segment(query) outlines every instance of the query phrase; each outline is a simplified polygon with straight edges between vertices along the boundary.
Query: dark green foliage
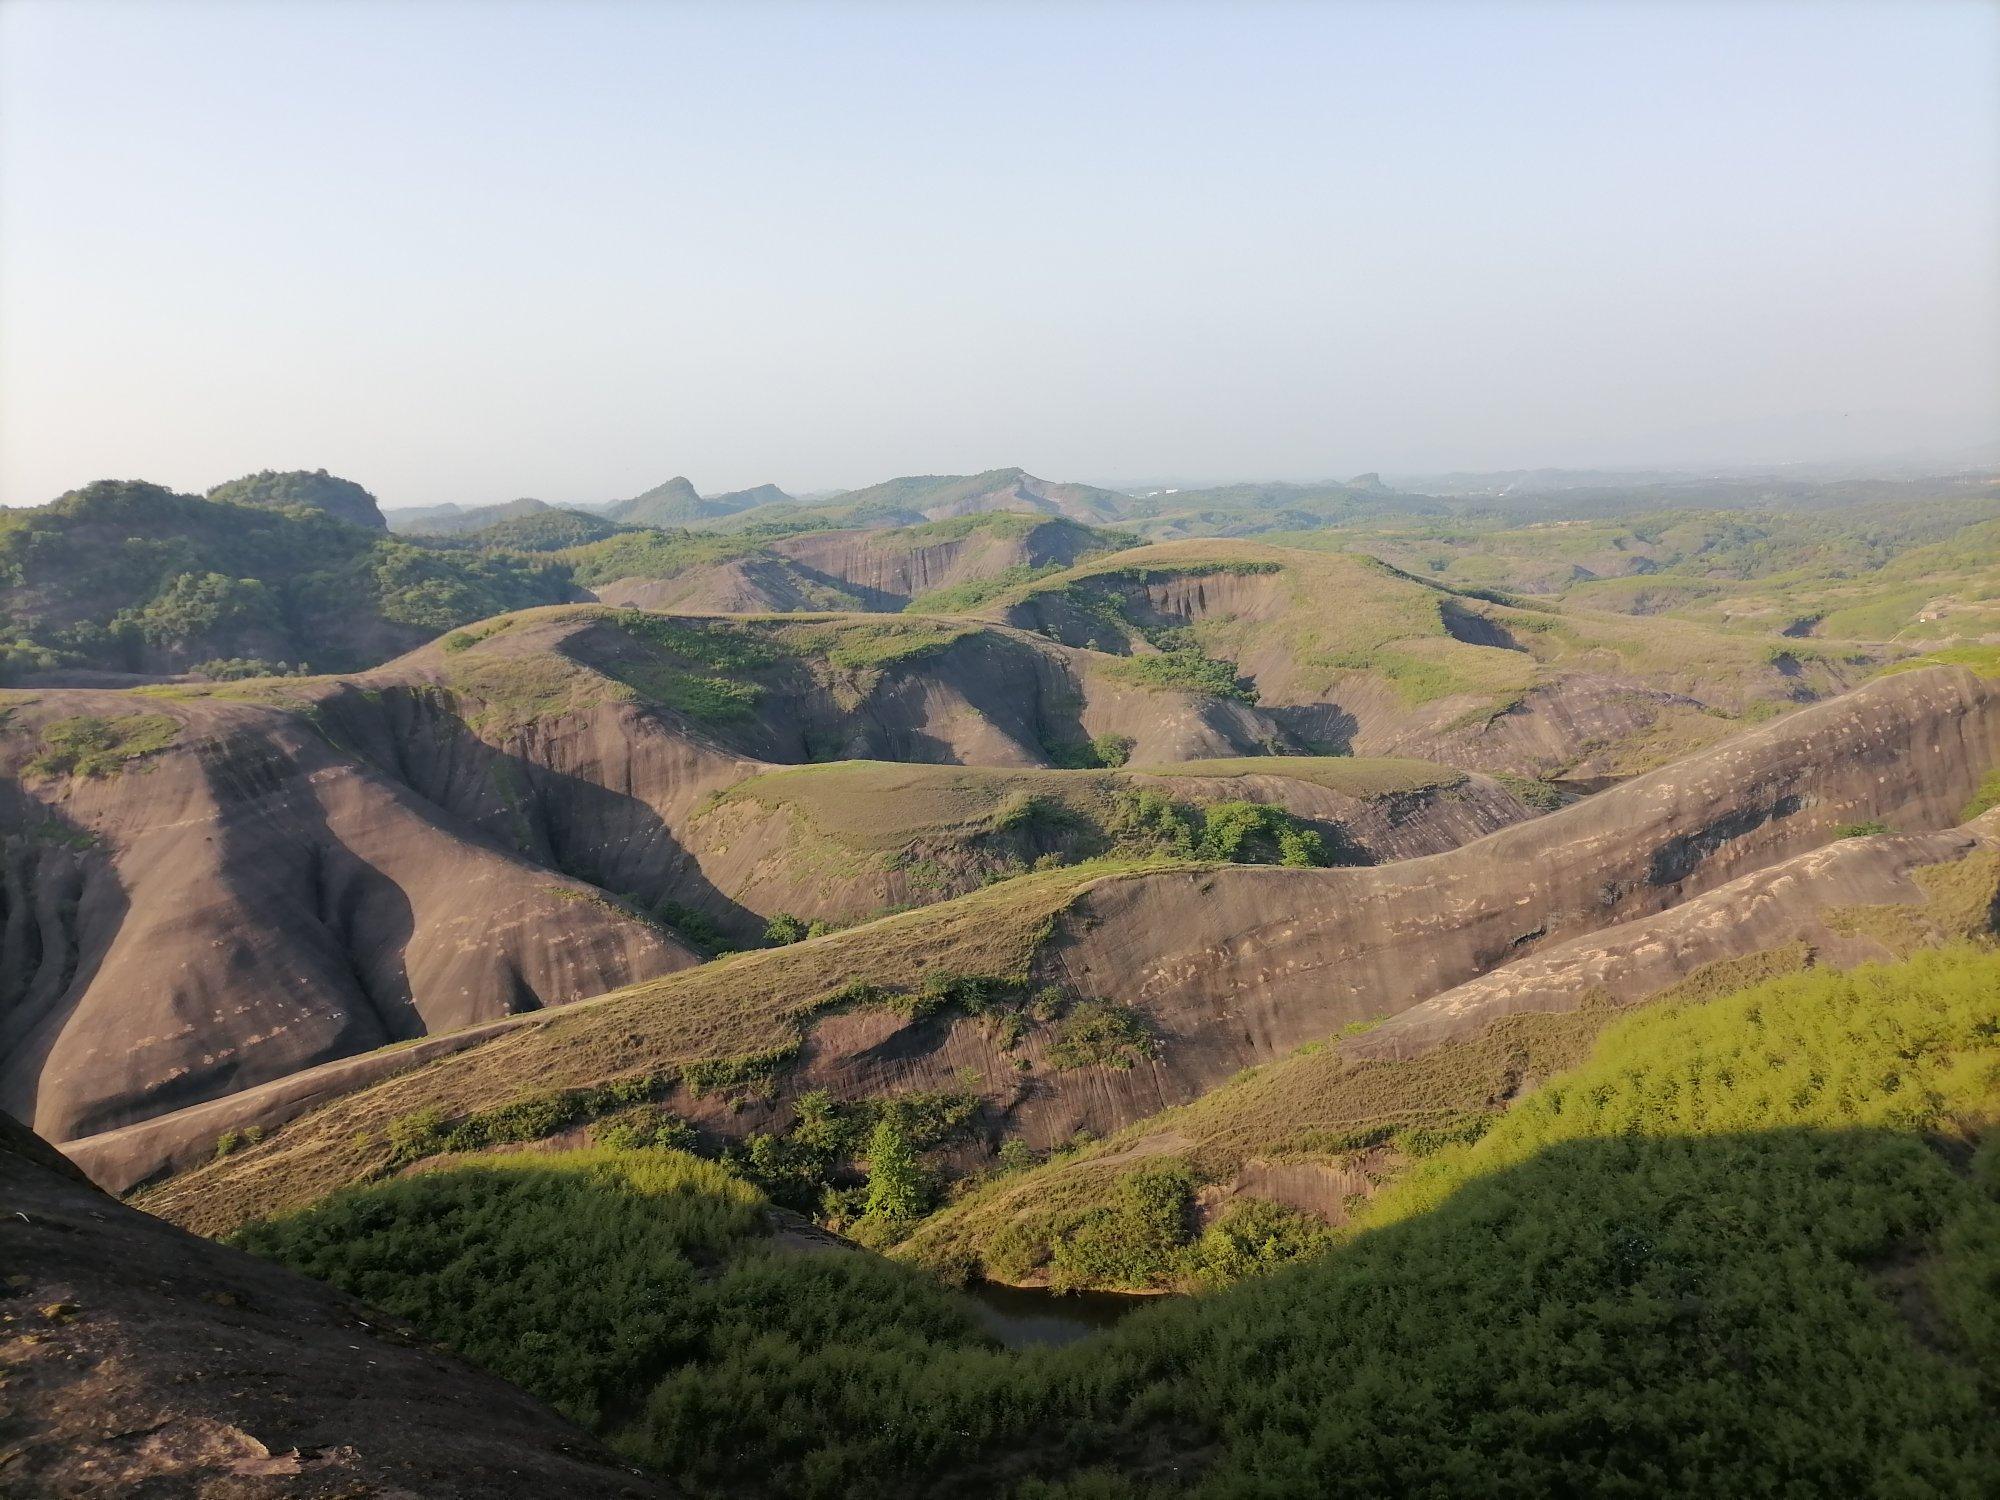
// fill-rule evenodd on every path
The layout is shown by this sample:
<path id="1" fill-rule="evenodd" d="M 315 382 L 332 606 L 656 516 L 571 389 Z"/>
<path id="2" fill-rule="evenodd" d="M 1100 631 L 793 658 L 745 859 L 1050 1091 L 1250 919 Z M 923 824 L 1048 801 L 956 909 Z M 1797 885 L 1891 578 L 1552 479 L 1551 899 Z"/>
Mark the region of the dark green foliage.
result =
<path id="1" fill-rule="evenodd" d="M 1237 800 L 1201 805 L 1177 801 L 1163 793 L 1143 789 L 1119 794 L 1108 830 L 1121 845 L 1189 859 L 1296 866 L 1322 866 L 1333 863 L 1322 836 L 1282 809 L 1268 804 Z"/>
<path id="2" fill-rule="evenodd" d="M 1049 1049 L 1049 1060 L 1061 1070 L 1101 1065 L 1125 1071 L 1154 1053 L 1158 1044 L 1144 1016 L 1131 1008 L 1110 1000 L 1091 1000 L 1078 1003 L 1057 1023 L 1054 1040 Z"/>
<path id="3" fill-rule="evenodd" d="M 805 920 L 788 913 L 779 912 L 773 914 L 766 924 L 763 935 L 766 946 L 785 946 L 805 940 L 811 934 L 809 925 Z"/>
<path id="4" fill-rule="evenodd" d="M 669 1369 L 686 1336 L 691 1307 L 702 1295 L 699 1262 L 742 1249 L 759 1233 L 756 1194 L 719 1168 L 672 1152 L 621 1154 L 600 1150 L 563 1157 L 508 1158 L 339 1193 L 313 1210 L 276 1223 L 252 1226 L 236 1237 L 241 1246 L 347 1288 L 387 1312 L 405 1317 L 499 1375 L 535 1391 L 581 1422 L 593 1423 Z"/>
<path id="5" fill-rule="evenodd" d="M 1999 1468 L 2000 1146 L 1965 1147 L 1989 1122 L 2000 1052 L 2000 955 L 1962 947 L 1851 974 L 1809 973 L 1706 1004 L 1642 1013 L 1609 1029 L 1593 1061 L 1518 1101 L 1483 1138 L 1426 1157 L 1331 1248 L 1281 1210 L 1239 1206 L 1197 1238 L 1188 1169 L 1158 1160 L 1127 1173 L 1112 1204 L 1087 1211 L 1046 1269 L 1098 1285 L 1213 1265 L 1229 1274 L 1294 1260 L 1231 1289 L 1146 1310 L 1073 1348 L 1015 1356 L 991 1349 L 947 1293 L 865 1256 L 758 1254 L 754 1199 L 713 1168 L 661 1151 L 502 1158 L 341 1193 L 319 1209 L 244 1233 L 244 1244 L 346 1287 L 554 1401 L 693 1493 L 789 1496 L 1118 1493 L 1106 1476 L 1212 1497 L 1301 1495 L 1984 1495 Z"/>
<path id="6" fill-rule="evenodd" d="M 1044 740 L 1042 746 L 1045 755 L 1052 767 L 1070 770 L 1107 768 L 1101 752 L 1094 742 L 1087 740 Z"/>
<path id="7" fill-rule="evenodd" d="M 88 486 L 44 507 L 0 514 L 0 606 L 7 618 L 0 659 L 13 672 L 55 665 L 82 665 L 119 670 L 178 670 L 198 661 L 239 657 L 308 662 L 325 671 L 368 666 L 455 626 L 515 609 L 567 600 L 573 591 L 564 571 L 526 560 L 439 551 L 385 536 L 374 526 L 349 525 L 316 507 L 292 503 L 231 503 L 227 485 L 207 499 L 173 493 L 155 485 L 107 481 Z"/>
<path id="8" fill-rule="evenodd" d="M 1170 1163 L 1134 1171 L 1121 1178 L 1116 1206 L 1088 1208 L 1066 1218 L 1054 1239 L 1048 1272 L 1051 1284 L 1059 1288 L 1071 1286 L 1142 1288 L 1175 1280 L 1191 1235 L 1194 1182 L 1184 1164 Z"/>
<path id="9" fill-rule="evenodd" d="M 122 611 L 112 622 L 113 631 L 134 630 L 149 646 L 168 648 L 200 640 L 260 640 L 283 630 L 279 600 L 270 588 L 256 579 L 233 579 L 221 573 L 187 573 L 176 576 L 144 607 Z"/>
<path id="10" fill-rule="evenodd" d="M 1206 656 L 1198 650 L 1183 648 L 1127 657 L 1101 668 L 1108 676 L 1146 688 L 1197 693 L 1250 704 L 1257 702 L 1255 688 L 1239 683 L 1235 665 Z"/>
<path id="11" fill-rule="evenodd" d="M 1121 767 L 1126 764 L 1136 743 L 1132 737 L 1123 734 L 1107 732 L 1093 737 L 1090 744 L 1097 765 L 1109 768 Z"/>
<path id="12" fill-rule="evenodd" d="M 781 1074 L 796 1060 L 799 1044 L 792 1044 L 740 1057 L 702 1060 L 687 1064 L 682 1070 L 682 1081 L 690 1093 L 697 1097 L 718 1093 L 745 1091 L 768 1091 Z"/>
<path id="13" fill-rule="evenodd" d="M 696 909 L 671 900 L 664 900 L 655 907 L 656 919 L 704 956 L 712 956 L 735 949 L 737 945 L 707 915 Z"/>
<path id="14" fill-rule="evenodd" d="M 927 591 L 914 597 L 905 607 L 906 612 L 922 614 L 952 614 L 969 612 L 1014 588 L 1063 571 L 1068 565 L 1059 561 L 1040 565 L 1017 564 L 997 571 L 987 577 Z"/>
<path id="15" fill-rule="evenodd" d="M 967 1091 L 919 1092 L 855 1101 L 837 1101 L 825 1090 L 811 1090 L 797 1097 L 792 1123 L 783 1131 L 753 1134 L 724 1153 L 724 1161 L 777 1200 L 806 1211 L 824 1207 L 829 1195 L 861 1183 L 865 1164 L 868 1182 L 873 1183 L 870 1135 L 886 1123 L 892 1128 L 914 1171 L 917 1155 L 966 1138 L 980 1110 L 980 1097 Z"/>
<path id="16" fill-rule="evenodd" d="M 219 658 L 196 663 L 188 669 L 190 674 L 199 679 L 216 682 L 222 682 L 282 676 L 300 675 L 300 669 L 290 663 L 253 658 Z"/>
<path id="17" fill-rule="evenodd" d="M 1562 807 L 1562 797 L 1559 789 L 1543 780 L 1506 773 L 1498 773 L 1493 777 L 1505 790 L 1524 806 L 1535 812 L 1552 812 Z"/>
<path id="18" fill-rule="evenodd" d="M 950 1010 L 973 1016 L 989 1015 L 1003 1004 L 1017 997 L 1019 988 L 1016 981 L 998 976 L 958 974 L 940 969 L 928 974 L 915 992 L 886 996 L 886 1003 L 911 1019 L 919 1019 Z"/>
<path id="19" fill-rule="evenodd" d="M 453 544 L 507 551 L 542 553 L 578 547 L 630 532 L 632 528 L 605 517 L 559 508 L 553 508 L 532 513 L 507 517 L 453 538 Z"/>
<path id="20" fill-rule="evenodd" d="M 1202 1234 L 1186 1259 L 1194 1276 L 1205 1284 L 1225 1286 L 1321 1255 L 1336 1246 L 1336 1237 L 1323 1220 L 1269 1200 L 1247 1198 L 1234 1201 Z"/>
<path id="21" fill-rule="evenodd" d="M 750 555 L 772 541 L 809 531 L 829 529 L 832 523 L 818 518 L 801 517 L 795 521 L 753 526 L 727 534 L 654 529 L 627 531 L 608 539 L 569 550 L 562 555 L 579 583 L 593 585 L 625 578 L 667 579 L 690 569 Z"/>
<path id="22" fill-rule="evenodd" d="M 387 527 L 374 496 L 354 482 L 330 475 L 322 470 L 278 472 L 266 470 L 218 485 L 207 491 L 207 499 L 235 504 L 268 507 L 303 507 L 321 512 L 350 525 L 383 529 Z"/>
<path id="23" fill-rule="evenodd" d="M 636 1075 L 589 1088 L 528 1095 L 489 1110 L 479 1111 L 451 1122 L 437 1109 L 420 1110 L 391 1121 L 387 1130 L 391 1169 L 435 1155 L 483 1150 L 489 1146 L 542 1140 L 570 1127 L 646 1101 L 661 1089 L 662 1081 L 653 1075 Z"/>
<path id="24" fill-rule="evenodd" d="M 885 1114 L 874 1125 L 867 1145 L 868 1189 L 865 1206 L 866 1215 L 893 1226 L 911 1223 L 929 1209 L 935 1192 L 935 1184 L 921 1166 L 904 1127 L 893 1115 Z"/>
<path id="25" fill-rule="evenodd" d="M 1876 836 L 1892 832 L 1888 825 L 1878 820 L 1870 820 L 1841 826 L 1835 832 L 1835 838 L 1842 839 Z"/>
<path id="26" fill-rule="evenodd" d="M 590 1135 L 593 1143 L 617 1150 L 637 1150 L 648 1149 L 693 1152 L 698 1144 L 698 1133 L 691 1124 L 667 1111 L 649 1106 L 640 1106 L 598 1122 L 591 1127 Z"/>

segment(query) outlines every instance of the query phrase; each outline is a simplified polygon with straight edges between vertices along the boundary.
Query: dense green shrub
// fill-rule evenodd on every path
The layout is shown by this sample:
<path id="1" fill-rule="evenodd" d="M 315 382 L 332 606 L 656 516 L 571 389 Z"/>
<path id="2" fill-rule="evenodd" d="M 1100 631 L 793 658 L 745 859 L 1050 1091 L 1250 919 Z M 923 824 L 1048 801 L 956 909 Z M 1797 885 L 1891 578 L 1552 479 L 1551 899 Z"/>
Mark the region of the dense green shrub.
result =
<path id="1" fill-rule="evenodd" d="M 1332 861 L 1322 836 L 1280 807 L 1236 799 L 1203 805 L 1179 801 L 1159 791 L 1139 789 L 1119 793 L 1106 829 L 1122 847 L 1191 859 L 1322 867 Z"/>
<path id="2" fill-rule="evenodd" d="M 1052 1248 L 1050 1280 L 1053 1286 L 1145 1287 L 1174 1278 L 1190 1236 L 1194 1183 L 1184 1164 L 1172 1163 L 1140 1169 L 1121 1178 L 1117 1205 L 1087 1209 L 1066 1221 Z"/>
<path id="3" fill-rule="evenodd" d="M 1186 1262 L 1192 1274 L 1207 1285 L 1224 1286 L 1318 1256 L 1333 1247 L 1337 1239 L 1322 1219 L 1267 1200 L 1249 1198 L 1235 1200 L 1200 1236 Z"/>
<path id="4" fill-rule="evenodd" d="M 444 1153 L 479 1151 L 491 1146 L 541 1140 L 571 1127 L 649 1100 L 664 1084 L 656 1075 L 635 1075 L 588 1088 L 524 1095 L 503 1105 L 450 1120 L 436 1108 L 421 1109 L 391 1121 L 386 1130 L 392 1168 Z"/>
<path id="5" fill-rule="evenodd" d="M 1153 1054 L 1157 1044 L 1151 1028 L 1140 1013 L 1113 1000 L 1087 1000 L 1070 1007 L 1058 1023 L 1049 1052 L 1050 1061 L 1063 1070 L 1100 1065 L 1125 1070 Z"/>
<path id="6" fill-rule="evenodd" d="M 1256 689 L 1239 682 L 1235 665 L 1206 656 L 1197 649 L 1183 648 L 1132 656 L 1111 663 L 1100 669 L 1108 676 L 1143 688 L 1201 694 L 1249 704 L 1257 702 Z"/>

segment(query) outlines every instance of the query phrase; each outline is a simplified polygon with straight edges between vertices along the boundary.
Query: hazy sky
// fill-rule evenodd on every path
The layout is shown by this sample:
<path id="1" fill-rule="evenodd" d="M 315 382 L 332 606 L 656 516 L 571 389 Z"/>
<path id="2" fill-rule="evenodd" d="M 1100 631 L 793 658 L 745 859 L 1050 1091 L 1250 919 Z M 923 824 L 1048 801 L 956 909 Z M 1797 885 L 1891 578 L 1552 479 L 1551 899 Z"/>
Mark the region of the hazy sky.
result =
<path id="1" fill-rule="evenodd" d="M 1993 0 L 1316 4 L 768 3 L 0 0 L 0 501 L 35 504 L 95 477 L 142 477 L 193 490 L 257 467 L 325 467 L 367 483 L 388 505 L 625 496 L 678 471 L 709 491 L 770 480 L 798 489 L 1017 463 L 1054 478 L 1317 477 L 1374 469 L 1785 456 L 2000 437 L 2000 5 Z"/>

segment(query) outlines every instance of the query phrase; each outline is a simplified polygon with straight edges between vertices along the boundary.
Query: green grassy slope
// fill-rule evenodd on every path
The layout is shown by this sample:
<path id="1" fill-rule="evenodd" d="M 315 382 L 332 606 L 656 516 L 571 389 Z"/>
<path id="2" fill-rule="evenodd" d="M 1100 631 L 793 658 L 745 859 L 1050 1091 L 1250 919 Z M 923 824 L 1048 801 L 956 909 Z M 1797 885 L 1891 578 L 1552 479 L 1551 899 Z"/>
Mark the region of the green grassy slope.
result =
<path id="1" fill-rule="evenodd" d="M 1110 1333 L 1063 1350 L 1007 1355 L 984 1343 L 951 1297 L 908 1272 L 857 1257 L 760 1254 L 741 1189 L 670 1151 L 478 1161 L 342 1194 L 322 1207 L 246 1233 L 250 1247 L 364 1292 L 593 1422 L 631 1455 L 700 1489 L 763 1495 L 1482 1493 L 1980 1495 L 2000 1463 L 2000 1139 L 1990 1135 L 2000 1090 L 2000 954 L 1963 945 L 1890 966 L 1784 978 L 1705 1003 L 1647 1011 L 1609 1028 L 1588 1060 L 1522 1100 L 1476 1142 L 1445 1146 L 1374 1203 L 1360 1225 L 1315 1258 L 1230 1290 L 1145 1311 Z M 1156 1190 L 1140 1200 L 1123 1232 L 1135 1239 L 1170 1228 L 1171 1196 Z"/>

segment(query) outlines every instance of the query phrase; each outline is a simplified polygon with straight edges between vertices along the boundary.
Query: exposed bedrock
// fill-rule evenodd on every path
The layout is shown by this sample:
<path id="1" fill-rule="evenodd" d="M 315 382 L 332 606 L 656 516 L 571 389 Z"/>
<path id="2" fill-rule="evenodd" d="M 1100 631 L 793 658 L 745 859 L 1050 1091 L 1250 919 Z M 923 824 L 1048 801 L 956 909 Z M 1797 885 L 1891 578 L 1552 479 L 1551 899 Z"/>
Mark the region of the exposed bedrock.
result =
<path id="1" fill-rule="evenodd" d="M 0 1260 L 10 1276 L 10 1336 L 0 1348 L 0 1378 L 6 1386 L 4 1490 L 19 1496 L 184 1495 L 243 1497 L 423 1496 L 451 1500 L 509 1494 L 611 1499 L 676 1493 L 633 1472 L 580 1429 L 535 1399 L 438 1349 L 375 1310 L 314 1280 L 186 1232 L 119 1203 L 82 1180 L 57 1153 L 0 1115 Z"/>
<path id="2" fill-rule="evenodd" d="M 2000 761 L 2000 688 L 1956 668 L 1889 676 L 1549 815 L 1505 828 L 1453 851 L 1378 867 L 1326 870 L 1230 867 L 1106 877 L 1087 885 L 1059 919 L 1037 962 L 1044 979 L 1139 1008 L 1161 1039 L 1158 1055 L 1131 1068 L 1057 1068 L 1038 1029 L 1009 1051 L 982 1021 L 945 1016 L 912 1023 L 883 1008 L 832 1014 L 810 1029 L 802 1058 L 773 1101 L 736 1110 L 719 1100 L 677 1102 L 725 1134 L 764 1128 L 799 1090 L 823 1086 L 847 1097 L 952 1085 L 970 1068 L 1013 1130 L 1043 1146 L 1085 1128 L 1102 1133 L 1201 1094 L 1245 1066 L 1269 1061 L 1354 1021 L 1388 1018 L 1471 980 L 1588 934 L 1653 917 L 1735 880 L 1833 843 L 1843 825 L 1881 821 L 1903 834 L 1950 829 L 1986 771 Z M 143 1181 L 233 1123 L 283 1123 L 312 1100 L 382 1078 L 388 1060 L 355 1058 L 339 1079 L 270 1085 L 236 1104 L 212 1106 L 79 1144 L 97 1180 Z M 862 929 L 795 950 L 800 1003 L 839 987 L 849 972 L 810 963 L 864 938 Z M 616 1003 L 658 1006 L 665 1017 L 694 1002 L 671 982 Z M 671 1068 L 681 1056 L 657 1050 L 645 1062 Z M 954 952 L 941 948 L 929 962 L 952 968 Z"/>
<path id="3" fill-rule="evenodd" d="M 1341 1042 L 1341 1050 L 1354 1057 L 1406 1057 L 1473 1036 L 1508 1014 L 1573 1010 L 1597 1002 L 1623 1003 L 1656 995 L 1712 964 L 1801 945 L 1816 961 L 1840 967 L 1901 956 L 1885 938 L 1906 930 L 1916 937 L 1948 939 L 1996 922 L 2000 895 L 2000 810 L 1959 828 L 1933 833 L 1843 839 L 1755 872 L 1659 914 L 1570 940 L 1466 982 L 1398 1014 L 1378 1028 Z M 1926 872 L 1954 872 L 1958 910 L 1946 911 Z M 1858 915 L 1876 907 L 1908 914 L 1888 931 Z"/>
<path id="4" fill-rule="evenodd" d="M 925 542 L 874 528 L 805 533 L 768 542 L 757 554 L 690 569 L 668 579 L 626 578 L 598 586 L 595 597 L 606 603 L 657 610 L 671 609 L 741 613 L 821 610 L 847 600 L 867 610 L 895 612 L 926 591 L 993 578 L 1012 568 L 1071 564 L 1100 543 L 1095 534 L 1066 522 L 1036 524 L 1022 533 L 975 530 L 966 535 Z"/>
<path id="5" fill-rule="evenodd" d="M 1739 877 L 1827 844 L 1842 825 L 1878 821 L 1904 831 L 1950 829 L 1984 772 L 2000 761 L 2000 689 L 1956 668 L 1888 677 L 1543 818 L 1509 827 L 1451 852 L 1374 868 L 1318 871 L 1236 867 L 1112 878 L 1086 889 L 1063 917 L 1042 961 L 1047 973 L 1079 994 L 1112 998 L 1139 1008 L 1160 1034 L 1160 1056 L 1131 1069 L 1052 1073 L 1029 1042 L 1037 1069 L 1025 1078 L 972 1021 L 908 1026 L 874 1013 L 834 1017 L 815 1031 L 798 1085 L 858 1093 L 944 1085 L 961 1067 L 978 1069 L 1032 1144 L 1054 1144 L 1080 1128 L 1103 1132 L 1204 1092 L 1246 1066 L 1269 1061 L 1353 1022 L 1392 1016 L 1467 981 L 1576 937 L 1663 912 Z M 1964 834 L 1908 845 L 1910 863 L 1965 847 Z M 1863 855 L 1825 851 L 1830 869 L 1856 871 Z M 1902 855 L 1869 854 L 1887 870 Z"/>
<path id="6" fill-rule="evenodd" d="M 1510 827 L 1447 854 L 1370 869 L 1331 871 L 1234 869 L 1109 881 L 1085 894 L 1065 921 L 1055 960 L 1076 987 L 1160 1009 L 1185 1008 L 1217 1018 L 1198 1024 L 1273 1028 L 1264 1044 L 1279 1051 L 1351 1021 L 1378 1018 L 1546 943 L 1660 910 L 1745 872 L 1827 841 L 1841 826 L 1877 820 L 1900 832 L 1949 828 L 2000 751 L 2000 688 L 1958 668 L 1892 676 L 1534 821 Z"/>
<path id="7" fill-rule="evenodd" d="M 108 777 L 26 778 L 0 806 L 5 832 L 0 931 L 11 961 L 0 975 L 0 1106 L 56 1141 L 94 1132 L 266 1081 L 331 1058 L 587 995 L 693 962 L 693 955 L 578 884 L 506 850 L 389 778 L 333 750 L 301 721 L 242 705 L 194 701 L 160 706 L 181 724 L 173 747 Z M 129 697 L 70 692 L 18 713 L 131 713 Z"/>

